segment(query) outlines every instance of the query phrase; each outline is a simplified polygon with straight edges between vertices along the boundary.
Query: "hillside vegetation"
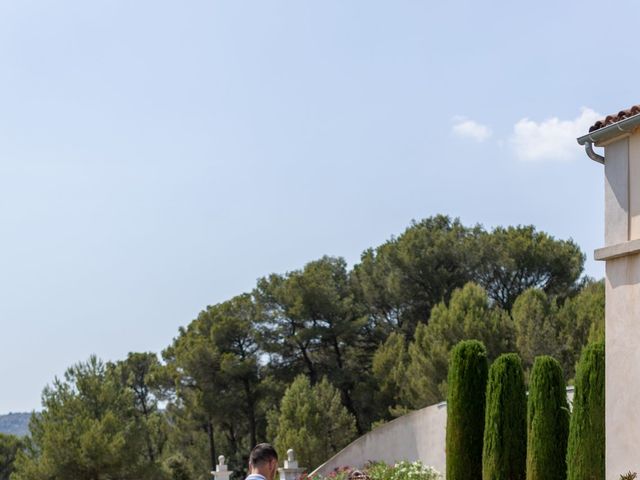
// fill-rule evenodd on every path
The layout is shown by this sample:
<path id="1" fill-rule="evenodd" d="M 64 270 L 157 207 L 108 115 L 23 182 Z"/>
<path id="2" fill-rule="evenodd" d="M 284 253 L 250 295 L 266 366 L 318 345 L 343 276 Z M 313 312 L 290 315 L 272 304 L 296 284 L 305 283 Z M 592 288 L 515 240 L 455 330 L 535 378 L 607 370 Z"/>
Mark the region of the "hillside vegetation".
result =
<path id="1" fill-rule="evenodd" d="M 0 433 L 18 436 L 26 436 L 29 432 L 29 421 L 31 417 L 31 413 L 10 413 L 8 414 L 0 415 Z"/>

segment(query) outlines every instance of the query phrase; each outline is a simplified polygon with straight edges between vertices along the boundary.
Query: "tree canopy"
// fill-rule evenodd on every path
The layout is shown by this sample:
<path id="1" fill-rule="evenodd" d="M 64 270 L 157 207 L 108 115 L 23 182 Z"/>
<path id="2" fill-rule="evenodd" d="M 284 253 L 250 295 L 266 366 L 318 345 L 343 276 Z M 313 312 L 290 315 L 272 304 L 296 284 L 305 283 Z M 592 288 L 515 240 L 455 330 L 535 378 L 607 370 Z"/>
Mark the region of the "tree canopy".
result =
<path id="1" fill-rule="evenodd" d="M 266 274 L 247 292 L 208 306 L 178 329 L 176 336 L 161 353 L 133 352 L 121 360 L 106 364 L 94 357 L 75 365 L 43 391 L 43 412 L 31 420 L 31 436 L 10 460 L 14 480 L 72 478 L 97 480 L 137 478 L 206 480 L 222 453 L 238 476 L 246 472 L 248 451 L 258 442 L 275 440 L 282 455 L 290 447 L 297 449 L 302 465 L 311 468 L 345 445 L 348 440 L 395 416 L 440 401 L 451 395 L 449 358 L 456 343 L 473 339 L 483 342 L 489 362 L 509 351 L 520 354 L 527 378 L 536 356 L 550 354 L 558 358 L 566 381 L 573 377 L 578 356 L 588 340 L 604 337 L 604 283 L 580 278 L 585 257 L 571 240 L 559 240 L 530 226 L 500 227 L 488 231 L 479 225 L 465 226 L 459 219 L 438 215 L 411 223 L 405 231 L 378 246 L 366 249 L 352 268 L 342 257 L 323 256 L 291 271 Z"/>

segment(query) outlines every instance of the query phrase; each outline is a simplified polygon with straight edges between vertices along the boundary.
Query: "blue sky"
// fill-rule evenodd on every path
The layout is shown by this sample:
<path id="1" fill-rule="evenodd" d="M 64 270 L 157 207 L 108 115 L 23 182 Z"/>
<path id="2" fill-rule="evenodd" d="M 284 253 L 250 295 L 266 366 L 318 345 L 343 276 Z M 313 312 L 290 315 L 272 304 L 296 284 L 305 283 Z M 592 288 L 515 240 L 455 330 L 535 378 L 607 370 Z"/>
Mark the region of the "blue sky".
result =
<path id="1" fill-rule="evenodd" d="M 0 317 L 2 328 L 0 413 L 38 408 L 41 389 L 72 364 L 94 353 L 107 361 L 122 358 L 130 351 L 160 351 L 202 308 L 251 289 L 260 275 L 294 269 L 324 254 L 340 255 L 355 263 L 363 250 L 399 233 L 413 220 L 439 213 L 460 217 L 466 224 L 533 224 L 559 238 L 573 238 L 588 255 L 587 274 L 601 278 L 604 269 L 590 258 L 603 239 L 603 183 L 601 166 L 587 159 L 574 140 L 594 118 L 638 103 L 637 64 L 633 48 L 640 5 L 633 2 L 521 2 L 325 0 L 321 1 L 57 1 L 8 0 L 0 3 Z"/>

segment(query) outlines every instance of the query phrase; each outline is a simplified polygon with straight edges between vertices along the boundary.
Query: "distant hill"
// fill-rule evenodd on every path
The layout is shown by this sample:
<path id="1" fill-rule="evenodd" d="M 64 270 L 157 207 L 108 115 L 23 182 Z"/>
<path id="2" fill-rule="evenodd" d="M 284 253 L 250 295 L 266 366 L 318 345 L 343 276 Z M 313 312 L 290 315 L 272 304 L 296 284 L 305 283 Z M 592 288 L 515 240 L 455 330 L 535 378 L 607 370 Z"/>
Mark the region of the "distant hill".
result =
<path id="1" fill-rule="evenodd" d="M 8 413 L 10 414 L 0 415 L 0 433 L 10 434 L 20 436 L 28 435 L 28 427 L 31 413 Z"/>

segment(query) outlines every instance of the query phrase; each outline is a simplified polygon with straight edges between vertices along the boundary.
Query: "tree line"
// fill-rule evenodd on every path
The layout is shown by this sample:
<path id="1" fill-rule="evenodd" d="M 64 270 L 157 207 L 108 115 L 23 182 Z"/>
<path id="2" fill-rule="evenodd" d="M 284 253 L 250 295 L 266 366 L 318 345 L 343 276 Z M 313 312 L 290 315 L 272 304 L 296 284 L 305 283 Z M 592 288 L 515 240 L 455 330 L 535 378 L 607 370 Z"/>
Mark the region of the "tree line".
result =
<path id="1" fill-rule="evenodd" d="M 260 277 L 253 290 L 202 310 L 161 353 L 132 353 L 120 361 L 105 363 L 94 357 L 75 365 L 43 391 L 43 413 L 33 417 L 24 447 L 16 455 L 12 480 L 43 478 L 112 479 L 206 479 L 219 454 L 225 454 L 231 467 L 242 473 L 251 446 L 265 439 L 276 443 L 283 457 L 287 447 L 299 448 L 301 465 L 313 467 L 360 434 L 399 415 L 446 398 L 448 354 L 455 344 L 470 337 L 483 341 L 491 360 L 506 352 L 519 352 L 527 373 L 536 355 L 547 354 L 559 359 L 565 379 L 572 380 L 579 354 L 587 341 L 604 335 L 604 284 L 582 277 L 585 256 L 572 240 L 559 240 L 528 225 L 487 230 L 480 225 L 466 226 L 456 219 L 440 215 L 412 223 L 402 234 L 364 252 L 352 269 L 343 258 L 326 256 L 290 272 Z"/>

